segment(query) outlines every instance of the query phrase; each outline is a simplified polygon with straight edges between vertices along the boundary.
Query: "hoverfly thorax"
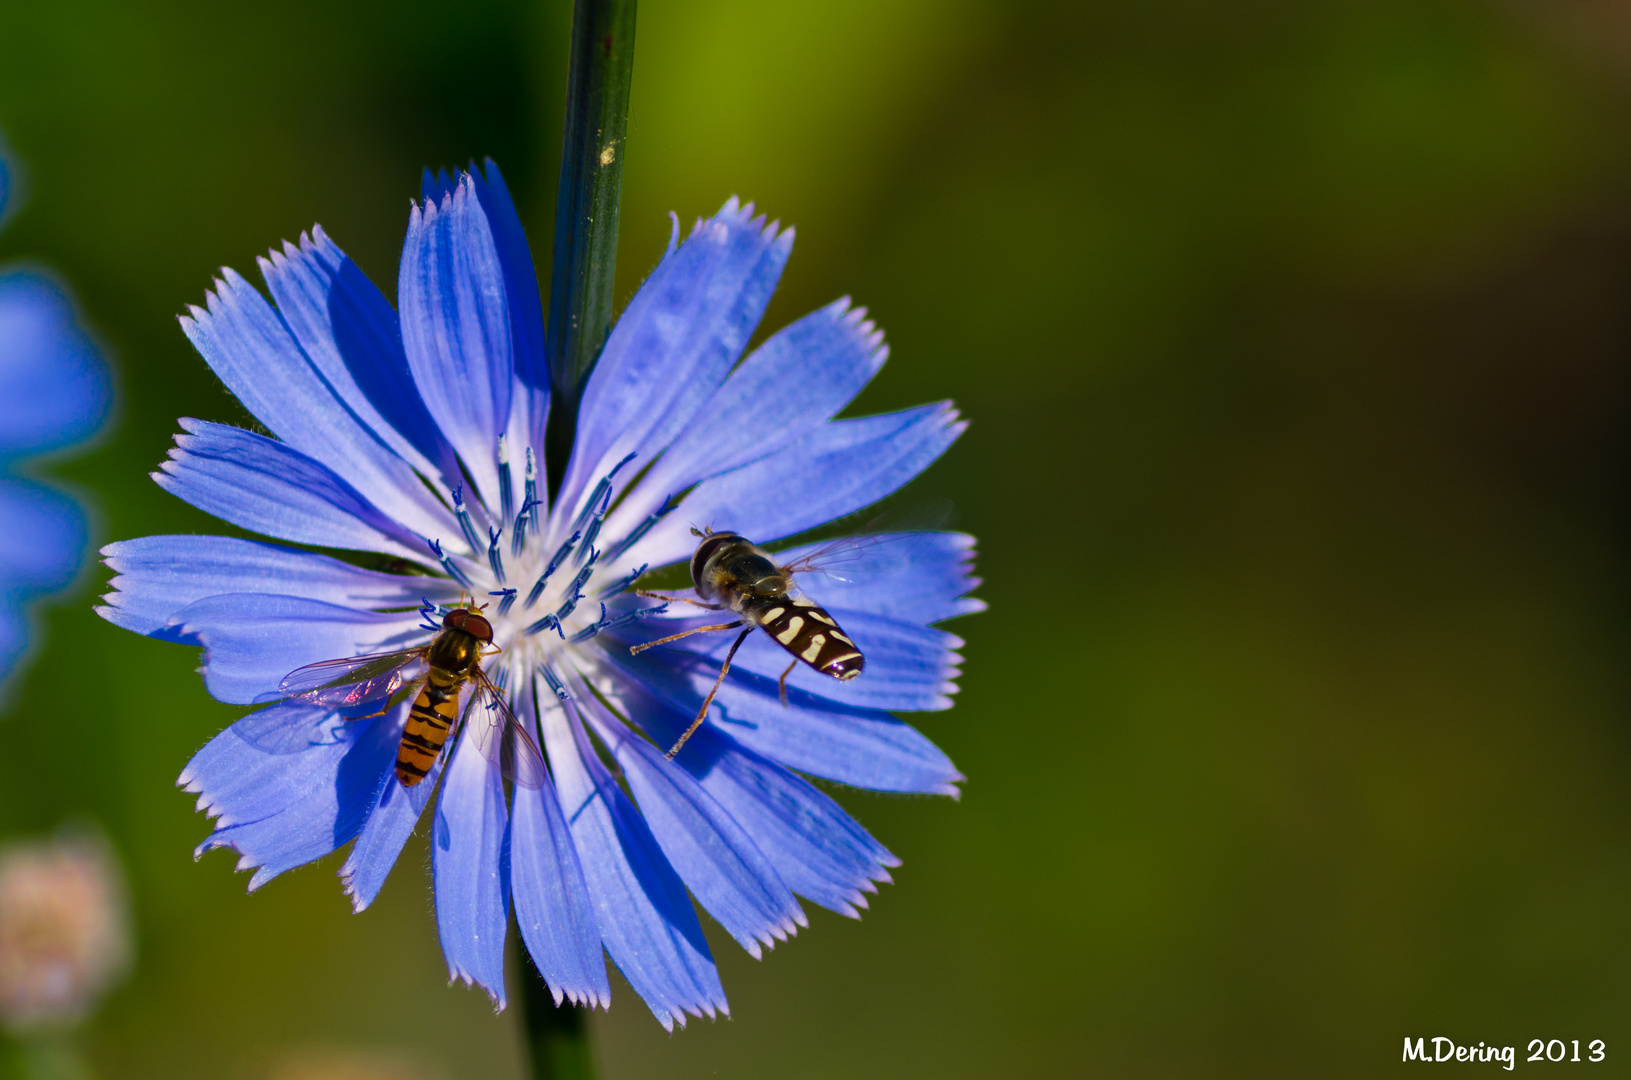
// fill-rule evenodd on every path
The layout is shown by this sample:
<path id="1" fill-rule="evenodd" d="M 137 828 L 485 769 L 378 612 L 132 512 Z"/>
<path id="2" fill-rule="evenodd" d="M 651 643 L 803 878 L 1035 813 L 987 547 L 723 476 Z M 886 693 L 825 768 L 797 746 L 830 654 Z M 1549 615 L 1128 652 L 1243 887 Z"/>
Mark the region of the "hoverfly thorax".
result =
<path id="1" fill-rule="evenodd" d="M 740 611 L 753 599 L 766 600 L 785 598 L 790 584 L 787 577 L 768 555 L 756 545 L 735 533 L 714 533 L 706 536 L 694 554 L 691 565 L 693 583 L 699 595 L 709 601 Z"/>

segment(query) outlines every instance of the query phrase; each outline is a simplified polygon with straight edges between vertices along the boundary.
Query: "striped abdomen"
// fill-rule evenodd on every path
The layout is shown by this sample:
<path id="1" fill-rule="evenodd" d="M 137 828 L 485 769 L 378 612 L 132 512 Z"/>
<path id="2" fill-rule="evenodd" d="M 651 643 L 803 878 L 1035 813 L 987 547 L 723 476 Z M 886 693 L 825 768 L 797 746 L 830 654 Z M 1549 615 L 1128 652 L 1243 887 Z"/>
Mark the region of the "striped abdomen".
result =
<path id="1" fill-rule="evenodd" d="M 412 705 L 400 744 L 395 767 L 397 776 L 402 787 L 413 787 L 422 781 L 433 766 L 445 743 L 457 714 L 459 692 L 468 676 L 431 666 L 426 682 Z"/>
<path id="2" fill-rule="evenodd" d="M 801 597 L 754 601 L 748 612 L 774 641 L 786 649 L 797 659 L 824 673 L 846 682 L 860 674 L 864 666 L 862 653 L 825 610 L 808 599 Z"/>

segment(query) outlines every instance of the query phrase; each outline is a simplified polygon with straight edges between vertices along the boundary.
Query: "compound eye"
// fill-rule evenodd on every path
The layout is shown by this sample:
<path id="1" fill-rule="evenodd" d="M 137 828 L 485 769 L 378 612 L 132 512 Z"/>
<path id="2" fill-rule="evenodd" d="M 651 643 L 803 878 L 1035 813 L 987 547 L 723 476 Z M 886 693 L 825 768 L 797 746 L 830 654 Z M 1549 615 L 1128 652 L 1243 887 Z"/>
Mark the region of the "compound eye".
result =
<path id="1" fill-rule="evenodd" d="M 487 645 L 493 641 L 493 631 L 489 622 L 484 616 L 474 613 L 468 613 L 463 625 L 462 629 Z"/>
<path id="2" fill-rule="evenodd" d="M 469 613 L 466 609 L 456 608 L 451 610 L 444 616 L 443 625 L 444 629 L 462 629 L 466 618 Z"/>

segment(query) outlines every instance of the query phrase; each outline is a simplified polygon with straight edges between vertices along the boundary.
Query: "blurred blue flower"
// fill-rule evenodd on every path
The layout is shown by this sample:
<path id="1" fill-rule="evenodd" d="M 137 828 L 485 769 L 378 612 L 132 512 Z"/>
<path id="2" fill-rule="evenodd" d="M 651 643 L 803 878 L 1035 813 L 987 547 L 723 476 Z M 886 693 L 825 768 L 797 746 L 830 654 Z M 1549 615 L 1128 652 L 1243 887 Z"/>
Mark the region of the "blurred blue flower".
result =
<path id="1" fill-rule="evenodd" d="M 74 578 L 86 550 L 87 522 L 78 501 L 51 487 L 17 475 L 19 465 L 29 457 L 57 451 L 85 441 L 99 430 L 109 411 L 112 390 L 101 354 L 81 326 L 66 291 L 39 269 L 0 269 L 0 679 L 10 674 L 28 648 L 30 636 L 29 602 L 40 595 L 65 588 Z M 0 220 L 5 216 L 14 177 L 0 153 Z"/>
<path id="2" fill-rule="evenodd" d="M 775 687 L 786 654 L 750 638 L 718 695 L 712 716 L 673 763 L 662 752 L 688 724 L 720 667 L 718 636 L 631 657 L 630 646 L 697 620 L 630 591 L 643 570 L 687 560 L 695 544 L 690 523 L 732 528 L 762 542 L 794 535 L 857 511 L 896 490 L 940 455 L 964 427 L 947 403 L 862 419 L 832 420 L 884 362 L 881 335 L 843 300 L 789 325 L 737 364 L 784 267 L 793 237 L 733 201 L 670 249 L 619 320 L 584 391 L 574 448 L 555 505 L 545 508 L 539 470 L 549 398 L 540 300 L 527 244 L 501 176 L 490 163 L 484 173 L 430 176 L 411 217 L 399 272 L 397 312 L 318 227 L 258 264 L 276 307 L 230 269 L 182 325 L 208 364 L 274 437 L 189 418 L 156 482 L 233 525 L 292 543 L 374 553 L 379 570 L 296 548 L 223 537 L 161 535 L 105 547 L 115 577 L 102 616 L 144 635 L 204 646 L 206 687 L 227 703 L 267 702 L 288 672 L 309 663 L 426 643 L 432 634 L 420 617 L 457 604 L 467 590 L 486 602 L 501 653 L 485 664 L 549 759 L 542 786 L 507 785 L 470 738 L 449 745 L 425 783 L 404 789 L 391 769 L 408 703 L 350 723 L 305 700 L 278 702 L 225 730 L 194 756 L 179 779 L 216 823 L 198 851 L 232 847 L 253 888 L 354 840 L 340 874 L 356 911 L 371 904 L 442 775 L 431 831 L 435 910 L 451 977 L 482 986 L 502 1008 L 506 923 L 512 904 L 524 941 L 558 1001 L 610 1004 L 603 949 L 666 1027 L 727 1005 L 691 896 L 754 956 L 806 923 L 796 896 L 854 917 L 897 860 L 799 772 L 871 790 L 954 793 L 961 777 L 942 751 L 887 711 L 948 708 L 960 641 L 929 624 L 973 610 L 970 537 L 932 533 L 891 580 L 834 584 L 820 596 L 868 655 L 865 677 L 844 684 L 800 668 L 784 706 Z"/>

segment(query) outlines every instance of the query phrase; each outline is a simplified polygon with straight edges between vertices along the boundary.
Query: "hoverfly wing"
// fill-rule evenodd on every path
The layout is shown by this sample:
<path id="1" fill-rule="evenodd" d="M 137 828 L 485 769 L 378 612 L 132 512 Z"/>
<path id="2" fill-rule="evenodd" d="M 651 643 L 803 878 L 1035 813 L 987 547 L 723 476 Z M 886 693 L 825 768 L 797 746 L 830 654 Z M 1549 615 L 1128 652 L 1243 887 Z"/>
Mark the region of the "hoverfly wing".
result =
<path id="1" fill-rule="evenodd" d="M 284 677 L 278 690 L 285 698 L 297 698 L 334 708 L 352 708 L 371 703 L 384 703 L 404 685 L 416 681 L 425 674 L 428 647 L 423 647 L 349 658 L 323 661 L 301 667 Z"/>
<path id="2" fill-rule="evenodd" d="M 941 528 L 951 516 L 952 503 L 944 499 L 931 499 L 895 507 L 873 518 L 852 534 L 829 541 L 814 548 L 798 548 L 779 554 L 793 557 L 779 569 L 790 575 L 817 573 L 844 582 L 901 571 L 908 566 L 925 536 Z"/>
<path id="3" fill-rule="evenodd" d="M 347 721 L 330 708 L 295 699 L 282 701 L 246 715 L 230 726 L 231 732 L 257 749 L 270 754 L 279 755 L 302 753 L 317 747 L 332 745 L 345 741 Z"/>
<path id="4" fill-rule="evenodd" d="M 517 717 L 500 689 L 496 687 L 483 670 L 477 668 L 472 677 L 475 689 L 466 708 L 462 736 L 474 739 L 479 750 L 488 761 L 498 767 L 504 777 L 523 788 L 538 789 L 546 783 L 547 773 L 543 756 L 536 742 Z"/>

